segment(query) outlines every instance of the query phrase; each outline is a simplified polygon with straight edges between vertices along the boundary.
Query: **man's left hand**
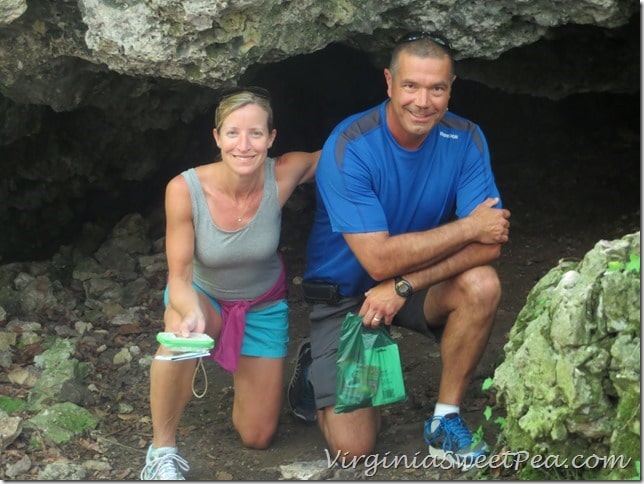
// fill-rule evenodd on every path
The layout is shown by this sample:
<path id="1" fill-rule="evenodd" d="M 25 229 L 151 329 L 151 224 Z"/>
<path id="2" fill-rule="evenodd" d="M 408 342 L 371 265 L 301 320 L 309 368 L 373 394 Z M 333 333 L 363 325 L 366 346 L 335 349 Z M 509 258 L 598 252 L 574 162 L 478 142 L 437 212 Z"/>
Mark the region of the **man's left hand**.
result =
<path id="1" fill-rule="evenodd" d="M 374 328 L 381 324 L 391 325 L 393 318 L 405 303 L 406 299 L 400 296 L 395 292 L 393 278 L 380 283 L 369 290 L 365 294 L 365 300 L 360 310 L 359 315 L 363 317 L 363 325 Z"/>

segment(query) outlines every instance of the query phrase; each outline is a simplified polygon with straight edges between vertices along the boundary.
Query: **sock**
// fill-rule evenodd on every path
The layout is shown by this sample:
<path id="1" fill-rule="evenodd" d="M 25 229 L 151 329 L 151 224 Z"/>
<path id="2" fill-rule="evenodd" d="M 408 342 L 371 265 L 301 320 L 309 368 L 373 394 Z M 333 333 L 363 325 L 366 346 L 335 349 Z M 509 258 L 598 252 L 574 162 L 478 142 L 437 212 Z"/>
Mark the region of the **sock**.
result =
<path id="1" fill-rule="evenodd" d="M 439 416 L 444 416 L 449 414 L 454 413 L 460 414 L 460 407 L 458 406 L 437 402 L 435 408 L 434 413 L 434 417 Z M 438 419 L 432 421 L 431 426 L 431 431 L 435 431 L 438 426 L 440 425 L 440 421 Z"/>
<path id="2" fill-rule="evenodd" d="M 168 446 L 169 447 L 162 447 L 156 448 L 151 444 L 149 447 L 147 454 L 147 460 L 153 460 L 164 455 L 168 453 L 177 453 L 177 448 Z"/>

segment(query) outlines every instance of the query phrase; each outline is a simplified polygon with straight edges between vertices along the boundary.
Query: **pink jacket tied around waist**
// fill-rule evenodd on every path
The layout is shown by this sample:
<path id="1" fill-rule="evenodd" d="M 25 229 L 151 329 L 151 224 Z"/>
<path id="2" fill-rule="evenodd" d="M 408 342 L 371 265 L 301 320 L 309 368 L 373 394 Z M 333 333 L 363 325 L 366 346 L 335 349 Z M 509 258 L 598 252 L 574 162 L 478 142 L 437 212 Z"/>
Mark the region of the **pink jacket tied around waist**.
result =
<path id="1" fill-rule="evenodd" d="M 251 306 L 271 301 L 274 301 L 286 298 L 287 294 L 286 287 L 286 278 L 284 265 L 282 260 L 282 269 L 280 275 L 272 288 L 254 300 L 250 301 L 246 300 L 234 301 L 218 301 L 222 309 L 222 328 L 218 339 L 213 350 L 211 350 L 211 357 L 225 370 L 229 372 L 234 372 L 237 368 L 239 358 L 246 326 L 246 313 Z"/>

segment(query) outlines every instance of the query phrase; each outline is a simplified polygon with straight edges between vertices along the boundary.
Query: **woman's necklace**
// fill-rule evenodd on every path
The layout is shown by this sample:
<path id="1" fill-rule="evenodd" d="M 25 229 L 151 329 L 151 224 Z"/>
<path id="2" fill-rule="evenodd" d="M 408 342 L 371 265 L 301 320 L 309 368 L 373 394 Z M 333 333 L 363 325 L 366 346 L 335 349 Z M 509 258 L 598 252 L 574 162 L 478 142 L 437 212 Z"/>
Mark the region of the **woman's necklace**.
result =
<path id="1" fill-rule="evenodd" d="M 246 202 L 243 207 L 243 211 L 242 209 L 237 217 L 237 222 L 240 223 L 243 221 L 244 215 L 247 209 L 248 203 L 248 198 L 246 198 Z"/>
<path id="2" fill-rule="evenodd" d="M 241 210 L 239 210 L 239 214 L 236 219 L 238 223 L 242 223 L 245 217 L 245 215 L 251 202 L 255 195 L 251 189 L 246 196 L 245 198 L 245 202 Z"/>

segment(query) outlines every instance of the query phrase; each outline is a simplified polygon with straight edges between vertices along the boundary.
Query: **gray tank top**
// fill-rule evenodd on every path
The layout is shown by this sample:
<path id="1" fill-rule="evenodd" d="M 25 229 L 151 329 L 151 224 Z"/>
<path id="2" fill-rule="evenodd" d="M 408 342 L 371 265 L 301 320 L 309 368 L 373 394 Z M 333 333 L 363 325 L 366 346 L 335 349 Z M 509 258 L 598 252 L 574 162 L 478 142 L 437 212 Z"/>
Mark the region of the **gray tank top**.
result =
<path id="1" fill-rule="evenodd" d="M 278 252 L 281 227 L 281 216 L 274 170 L 275 160 L 268 157 L 265 162 L 265 179 L 262 198 L 258 210 L 252 219 L 243 227 L 235 231 L 226 231 L 216 226 L 210 214 L 203 189 L 194 168 L 182 172 L 188 184 L 191 196 L 195 237 L 195 246 L 193 262 L 193 282 L 214 298 L 225 301 L 252 300 L 266 292 L 276 283 L 282 268 Z"/>

